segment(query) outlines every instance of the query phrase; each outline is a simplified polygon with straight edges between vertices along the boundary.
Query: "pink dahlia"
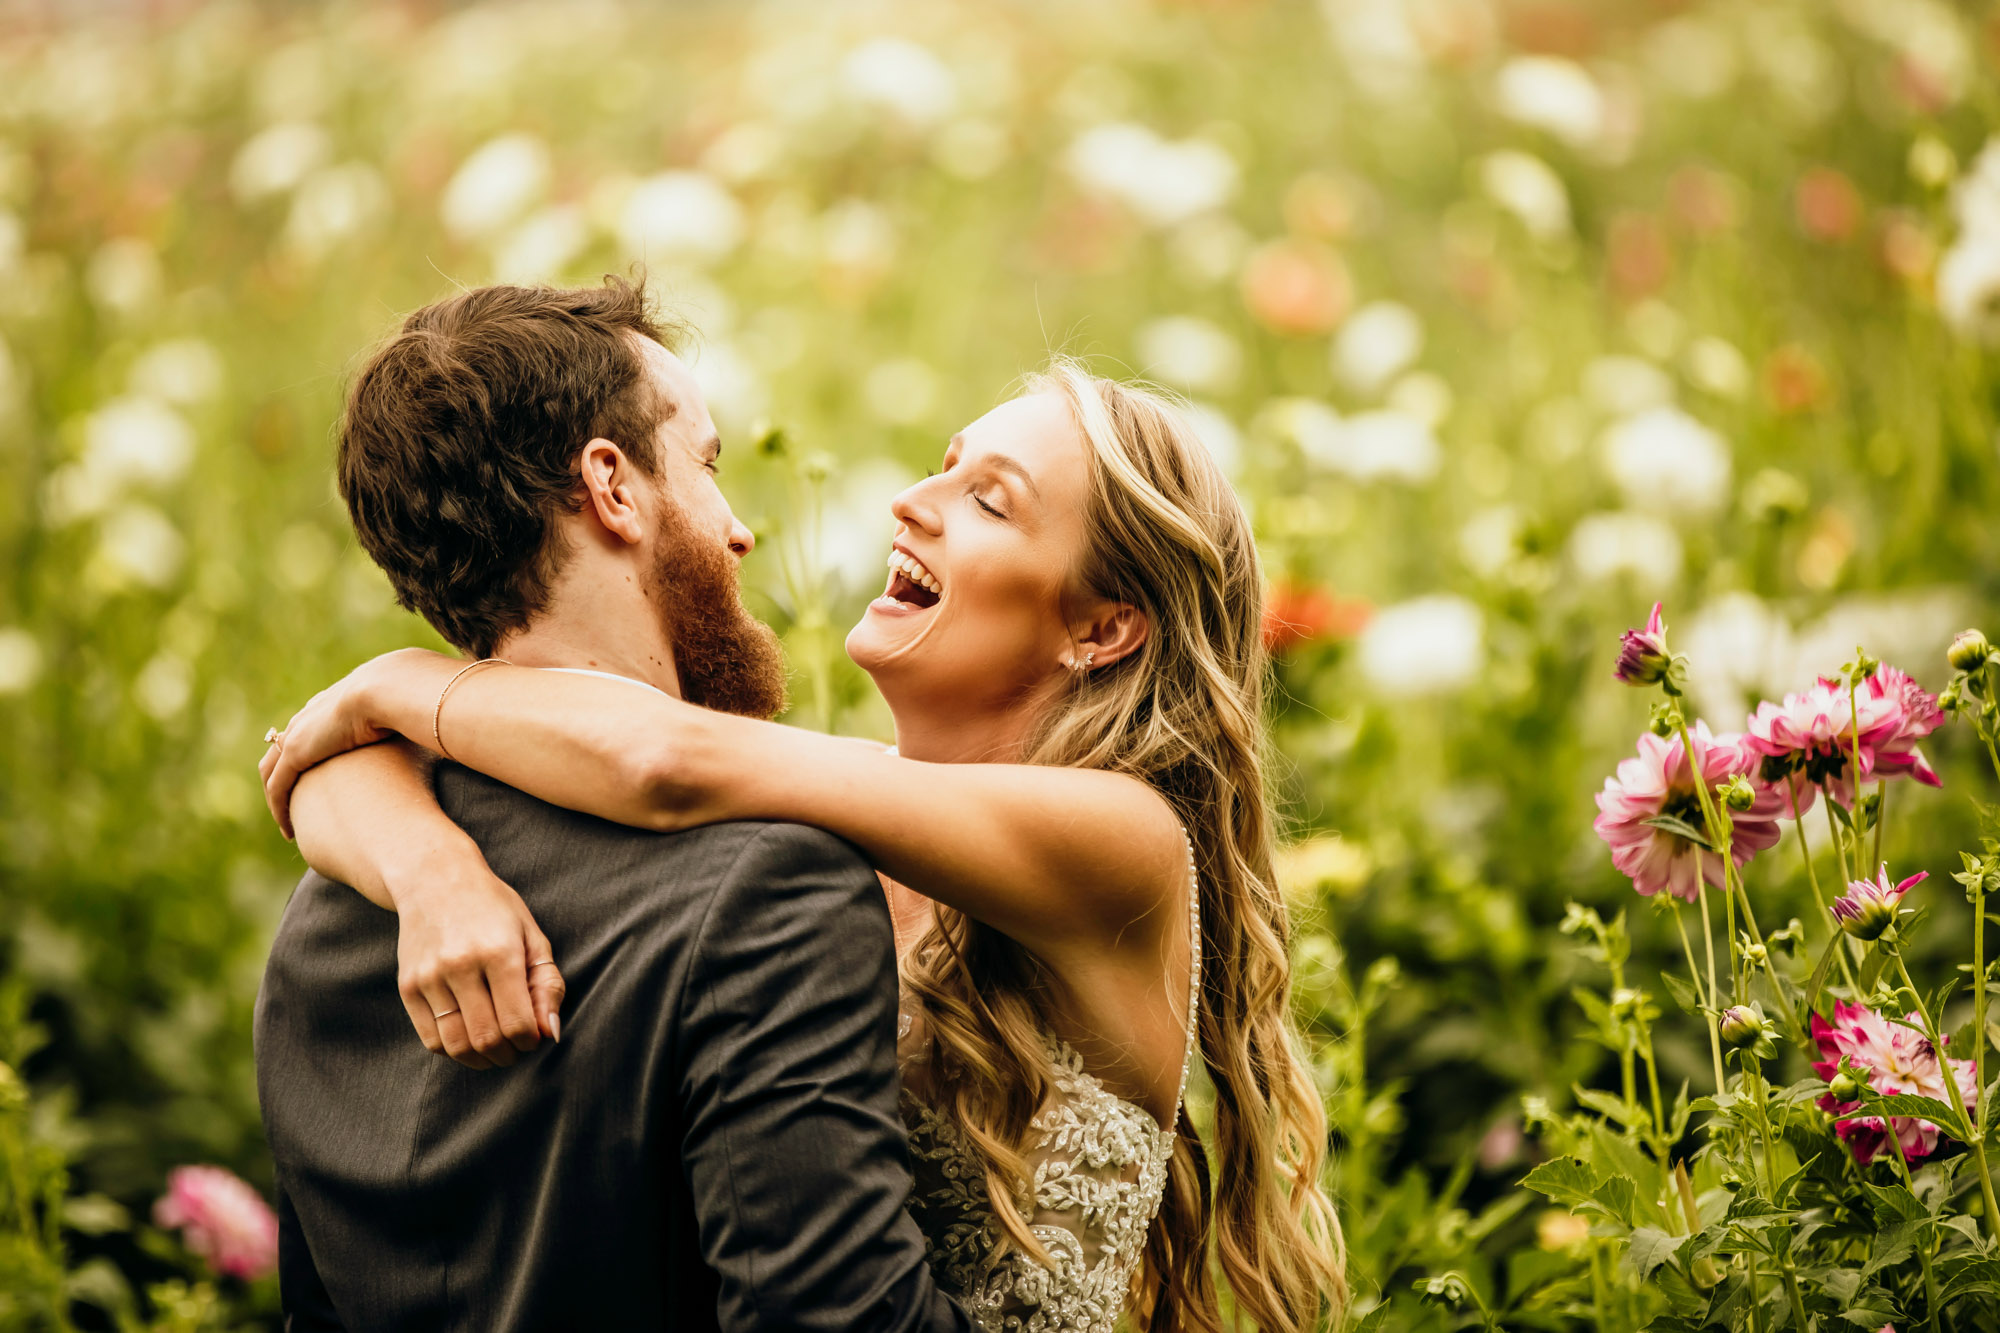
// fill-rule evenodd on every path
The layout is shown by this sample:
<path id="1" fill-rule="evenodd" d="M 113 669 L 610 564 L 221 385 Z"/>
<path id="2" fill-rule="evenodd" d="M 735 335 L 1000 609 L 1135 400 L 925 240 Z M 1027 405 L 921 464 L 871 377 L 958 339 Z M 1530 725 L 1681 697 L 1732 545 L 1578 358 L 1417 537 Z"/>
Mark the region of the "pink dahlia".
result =
<path id="1" fill-rule="evenodd" d="M 1831 905 L 1831 913 L 1847 933 L 1865 941 L 1877 940 L 1895 922 L 1902 899 L 1908 890 L 1928 877 L 1928 872 L 1919 872 L 1893 885 L 1888 881 L 1886 865 L 1882 865 L 1876 880 L 1851 880 L 1847 891 Z"/>
<path id="2" fill-rule="evenodd" d="M 1646 625 L 1643 630 L 1626 630 L 1621 637 L 1620 651 L 1614 671 L 1615 678 L 1628 685 L 1645 686 L 1657 684 L 1667 676 L 1672 660 L 1666 646 L 1661 603 L 1656 602 Z"/>
<path id="3" fill-rule="evenodd" d="M 169 1173 L 168 1192 L 155 1203 L 153 1217 L 158 1227 L 182 1230 L 184 1244 L 219 1273 L 251 1281 L 275 1270 L 277 1263 L 278 1225 L 275 1215 L 258 1192 L 228 1170 L 211 1166 L 182 1166 Z"/>
<path id="4" fill-rule="evenodd" d="M 1825 787 L 1836 796 L 1850 795 L 1856 781 L 1852 762 L 1858 733 L 1860 779 L 1911 776 L 1930 786 L 1941 782 L 1915 744 L 1937 727 L 1943 718 L 1936 699 L 1901 670 L 1884 664 L 1855 688 L 1851 708 L 1847 684 L 1837 678 L 1821 677 L 1805 691 L 1787 694 L 1781 702 L 1763 702 L 1749 720 L 1747 744 L 1764 758 L 1763 775 L 1773 781 L 1802 771 L 1807 783 Z"/>
<path id="5" fill-rule="evenodd" d="M 1812 1019 L 1812 1034 L 1824 1059 L 1812 1065 L 1820 1077 L 1831 1079 L 1843 1059 L 1866 1072 L 1869 1086 L 1881 1095 L 1914 1094 L 1949 1102 L 1954 1094 L 1967 1109 L 1976 1104 L 1977 1090 L 1973 1060 L 1941 1058 L 1923 1032 L 1891 1021 L 1863 1005 L 1838 1002 L 1831 1025 L 1816 1013 Z M 1882 1150 L 1892 1133 L 1905 1161 L 1915 1161 L 1935 1153 L 1942 1130 L 1931 1122 L 1909 1117 L 1890 1117 L 1886 1126 L 1881 1116 L 1848 1116 L 1860 1103 L 1840 1102 L 1830 1091 L 1818 1101 L 1821 1109 L 1836 1117 L 1836 1133 L 1849 1147 L 1858 1163 L 1867 1164 Z M 1908 1021 L 1917 1023 L 1920 1017 L 1912 1012 Z"/>
<path id="6" fill-rule="evenodd" d="M 1751 773 L 1759 760 L 1738 735 L 1712 736 L 1705 723 L 1696 722 L 1690 732 L 1697 763 L 1690 765 L 1678 735 L 1666 739 L 1649 733 L 1639 736 L 1637 757 L 1623 760 L 1596 798 L 1600 813 L 1593 826 L 1611 848 L 1614 865 L 1631 878 L 1638 893 L 1649 897 L 1665 889 L 1686 902 L 1697 898 L 1697 873 L 1716 888 L 1725 882 L 1719 853 L 1701 848 L 1683 834 L 1645 822 L 1666 815 L 1709 838 L 1694 777 L 1697 767 L 1709 788 L 1737 775 Z M 1739 868 L 1755 854 L 1779 841 L 1778 820 L 1787 808 L 1783 792 L 1778 788 L 1754 782 L 1755 798 L 1749 810 L 1733 815 L 1732 859 Z"/>

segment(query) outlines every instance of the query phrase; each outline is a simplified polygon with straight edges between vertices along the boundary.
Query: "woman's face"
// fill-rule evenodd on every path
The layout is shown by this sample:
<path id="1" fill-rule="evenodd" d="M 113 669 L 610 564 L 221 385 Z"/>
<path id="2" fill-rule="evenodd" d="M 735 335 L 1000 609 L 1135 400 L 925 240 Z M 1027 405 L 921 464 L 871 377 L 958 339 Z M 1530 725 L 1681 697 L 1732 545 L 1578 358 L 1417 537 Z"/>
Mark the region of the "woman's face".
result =
<path id="1" fill-rule="evenodd" d="M 874 678 L 890 703 L 937 702 L 960 708 L 1007 707 L 1063 671 L 1071 650 L 1063 597 L 1083 548 L 1088 479 L 1084 441 L 1062 396 L 1038 392 L 1002 404 L 952 438 L 939 471 L 896 496 L 891 507 L 897 523 L 885 589 L 846 638 L 848 655 Z"/>

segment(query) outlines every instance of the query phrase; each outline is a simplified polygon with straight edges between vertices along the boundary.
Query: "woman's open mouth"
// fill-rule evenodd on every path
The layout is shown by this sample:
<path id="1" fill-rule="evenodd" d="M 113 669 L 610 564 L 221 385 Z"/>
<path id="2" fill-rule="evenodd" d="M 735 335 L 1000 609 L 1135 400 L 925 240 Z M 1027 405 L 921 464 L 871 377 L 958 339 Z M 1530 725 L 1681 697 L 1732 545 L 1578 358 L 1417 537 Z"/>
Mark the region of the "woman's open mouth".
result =
<path id="1" fill-rule="evenodd" d="M 912 609 L 927 609 L 938 605 L 943 584 L 920 562 L 903 551 L 891 551 L 888 561 L 890 574 L 883 598 Z"/>

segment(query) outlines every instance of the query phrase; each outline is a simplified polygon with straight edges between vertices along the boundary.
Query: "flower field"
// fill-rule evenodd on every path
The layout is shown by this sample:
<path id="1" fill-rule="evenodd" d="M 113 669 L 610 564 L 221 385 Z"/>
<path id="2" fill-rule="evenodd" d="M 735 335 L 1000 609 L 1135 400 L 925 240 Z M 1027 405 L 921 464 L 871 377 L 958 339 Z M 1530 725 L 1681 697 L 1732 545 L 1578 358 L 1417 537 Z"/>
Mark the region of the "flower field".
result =
<path id="1" fill-rule="evenodd" d="M 888 717 L 838 645 L 881 576 L 889 497 L 1054 350 L 1177 389 L 1252 510 L 1265 558 L 1298 995 L 1335 1131 L 1332 1176 L 1350 1247 L 1356 1321 L 1380 1329 L 2000 1328 L 1986 983 L 1986 898 L 2000 887 L 1992 650 L 1955 635 L 2000 619 L 2000 22 L 1947 0 L 1021 0 L 256 4 L 0 4 L 0 1330 L 276 1328 L 265 1219 L 235 1178 L 268 1188 L 248 1039 L 257 977 L 299 863 L 264 815 L 253 771 L 263 731 L 365 656 L 435 637 L 404 611 L 350 537 L 328 466 L 344 377 L 402 313 L 462 283 L 589 280 L 643 263 L 662 301 L 698 331 L 689 351 L 729 445 L 721 484 L 761 542 L 743 570 L 751 606 L 784 634 L 797 724 L 881 736 Z"/>

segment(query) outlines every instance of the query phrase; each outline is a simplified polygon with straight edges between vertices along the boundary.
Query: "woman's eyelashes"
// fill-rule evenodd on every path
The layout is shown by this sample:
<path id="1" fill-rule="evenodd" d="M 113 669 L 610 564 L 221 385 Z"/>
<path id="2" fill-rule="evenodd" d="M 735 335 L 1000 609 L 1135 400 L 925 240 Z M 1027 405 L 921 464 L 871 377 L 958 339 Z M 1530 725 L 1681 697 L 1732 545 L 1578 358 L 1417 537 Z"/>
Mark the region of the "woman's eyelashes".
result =
<path id="1" fill-rule="evenodd" d="M 1006 514 L 976 494 L 972 498 L 979 507 L 991 516 L 1001 519 L 1006 519 Z"/>

